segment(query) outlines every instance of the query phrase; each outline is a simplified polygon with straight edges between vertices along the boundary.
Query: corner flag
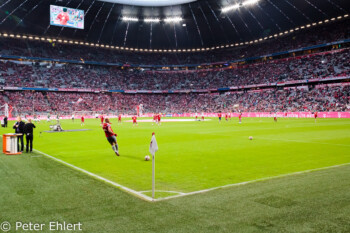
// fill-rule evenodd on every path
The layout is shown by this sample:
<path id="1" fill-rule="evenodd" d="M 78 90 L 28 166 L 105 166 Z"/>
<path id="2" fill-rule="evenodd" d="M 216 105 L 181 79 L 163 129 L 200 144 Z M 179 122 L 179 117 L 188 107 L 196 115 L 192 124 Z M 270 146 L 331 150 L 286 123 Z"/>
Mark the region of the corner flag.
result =
<path id="1" fill-rule="evenodd" d="M 155 133 L 153 131 L 152 136 L 152 138 L 151 139 L 149 151 L 152 155 L 152 198 L 154 201 L 155 197 L 155 154 L 158 150 L 158 145 L 155 137 Z"/>
<path id="2" fill-rule="evenodd" d="M 151 140 L 150 145 L 149 151 L 154 157 L 155 153 L 156 151 L 157 153 L 158 149 L 158 145 L 156 139 L 155 134 L 153 131 Z"/>

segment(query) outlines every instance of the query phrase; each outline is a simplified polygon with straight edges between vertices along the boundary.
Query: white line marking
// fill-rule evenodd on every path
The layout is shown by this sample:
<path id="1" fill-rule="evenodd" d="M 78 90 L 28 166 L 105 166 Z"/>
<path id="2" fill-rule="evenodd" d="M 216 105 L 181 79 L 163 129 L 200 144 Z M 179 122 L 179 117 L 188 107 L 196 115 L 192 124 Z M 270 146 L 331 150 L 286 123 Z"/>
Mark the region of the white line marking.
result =
<path id="1" fill-rule="evenodd" d="M 114 182 L 95 174 L 78 167 L 68 163 L 64 161 L 49 155 L 45 153 L 38 150 L 34 149 L 34 151 L 54 160 L 67 166 L 84 173 L 94 178 L 105 182 L 111 185 L 119 188 L 127 192 L 132 194 L 137 197 L 147 201 L 153 201 L 153 199 L 137 191 L 131 189 L 119 184 Z"/>
<path id="2" fill-rule="evenodd" d="M 350 163 L 344 163 L 346 164 L 342 164 L 331 166 L 319 168 L 306 170 L 292 173 L 285 174 L 269 177 L 262 178 L 244 182 L 232 184 L 225 185 L 207 189 L 196 191 L 168 197 L 160 198 L 154 200 L 155 202 L 167 200 L 186 196 L 203 193 L 224 188 L 225 188 L 244 185 L 252 183 L 274 179 L 279 178 L 302 174 L 311 172 L 323 170 L 340 167 L 343 166 L 350 165 Z"/>

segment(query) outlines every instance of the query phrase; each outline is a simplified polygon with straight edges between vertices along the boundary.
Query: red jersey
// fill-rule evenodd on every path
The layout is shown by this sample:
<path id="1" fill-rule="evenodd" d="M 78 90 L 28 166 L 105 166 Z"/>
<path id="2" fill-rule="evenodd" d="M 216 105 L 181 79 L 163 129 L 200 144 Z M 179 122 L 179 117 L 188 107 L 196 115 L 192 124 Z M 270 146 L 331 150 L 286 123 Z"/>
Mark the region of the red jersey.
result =
<path id="1" fill-rule="evenodd" d="M 228 119 L 228 115 L 226 113 L 225 118 L 226 119 Z"/>
<path id="2" fill-rule="evenodd" d="M 317 118 L 318 114 L 319 113 L 315 112 L 314 117 Z"/>
<path id="3" fill-rule="evenodd" d="M 218 117 L 221 118 L 222 116 L 221 112 L 220 114 L 219 112 Z"/>
<path id="4" fill-rule="evenodd" d="M 121 121 L 121 115 L 119 115 L 118 118 L 119 121 Z"/>
<path id="5" fill-rule="evenodd" d="M 161 119 L 161 115 L 159 114 L 157 117 L 159 122 Z"/>
<path id="6" fill-rule="evenodd" d="M 137 117 L 135 116 L 133 116 L 132 119 L 134 123 L 136 123 Z"/>
<path id="7" fill-rule="evenodd" d="M 81 120 L 83 123 L 84 121 L 84 117 L 82 115 Z"/>
<path id="8" fill-rule="evenodd" d="M 67 12 L 62 12 L 58 14 L 56 19 L 57 19 L 59 20 L 61 25 L 66 25 L 69 20 L 69 16 Z"/>
<path id="9" fill-rule="evenodd" d="M 103 115 L 102 117 L 101 115 L 101 123 L 103 123 L 104 119 Z"/>
<path id="10" fill-rule="evenodd" d="M 240 120 L 242 118 L 242 114 L 240 112 L 239 117 Z"/>
<path id="11" fill-rule="evenodd" d="M 104 123 L 103 125 L 103 129 L 105 133 L 105 136 L 108 137 L 116 136 L 118 135 L 114 133 L 111 127 L 110 123 Z"/>

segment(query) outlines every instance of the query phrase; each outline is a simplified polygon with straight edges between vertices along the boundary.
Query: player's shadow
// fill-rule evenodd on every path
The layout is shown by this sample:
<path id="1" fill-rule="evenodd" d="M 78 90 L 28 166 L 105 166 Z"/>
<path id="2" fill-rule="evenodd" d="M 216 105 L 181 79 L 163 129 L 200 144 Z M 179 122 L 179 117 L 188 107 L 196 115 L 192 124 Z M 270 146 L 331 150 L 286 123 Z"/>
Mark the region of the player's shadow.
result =
<path id="1" fill-rule="evenodd" d="M 130 155 L 127 155 L 121 154 L 120 157 L 123 157 L 135 160 L 139 161 L 143 161 L 144 159 L 145 158 Z"/>

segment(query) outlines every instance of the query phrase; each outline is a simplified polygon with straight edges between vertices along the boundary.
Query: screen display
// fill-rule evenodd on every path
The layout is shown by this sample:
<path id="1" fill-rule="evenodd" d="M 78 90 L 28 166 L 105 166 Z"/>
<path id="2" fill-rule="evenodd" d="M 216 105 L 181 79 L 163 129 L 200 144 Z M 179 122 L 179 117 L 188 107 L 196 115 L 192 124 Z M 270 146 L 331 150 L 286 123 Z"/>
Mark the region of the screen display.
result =
<path id="1" fill-rule="evenodd" d="M 84 11 L 82 10 L 69 8 L 60 6 L 50 5 L 50 23 L 51 25 L 67 27 L 75 28 L 80 29 L 84 29 Z"/>

